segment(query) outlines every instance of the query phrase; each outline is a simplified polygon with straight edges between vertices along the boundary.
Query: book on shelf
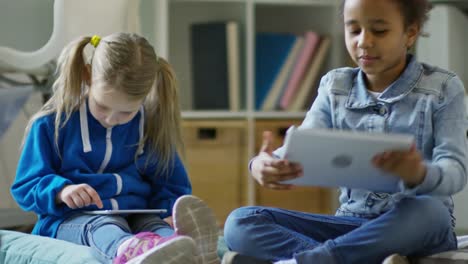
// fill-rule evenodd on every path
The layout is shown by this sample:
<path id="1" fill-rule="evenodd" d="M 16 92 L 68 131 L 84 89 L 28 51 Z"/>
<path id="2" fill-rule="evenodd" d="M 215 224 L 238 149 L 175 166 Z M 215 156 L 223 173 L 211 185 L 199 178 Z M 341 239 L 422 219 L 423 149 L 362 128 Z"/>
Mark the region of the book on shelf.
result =
<path id="1" fill-rule="evenodd" d="M 311 31 L 307 31 L 305 34 L 305 40 L 304 45 L 300 53 L 297 61 L 292 70 L 291 75 L 284 89 L 284 91 L 279 103 L 280 109 L 285 110 L 288 108 L 297 92 L 300 83 L 304 76 L 307 67 L 312 60 L 317 50 L 318 45 L 320 41 L 320 37 L 318 33 Z"/>
<path id="2" fill-rule="evenodd" d="M 240 111 L 240 63 L 239 59 L 240 55 L 239 38 L 239 27 L 237 22 L 232 22 L 227 24 L 227 40 L 228 62 L 228 84 L 229 96 L 229 109 L 232 111 Z"/>
<path id="3" fill-rule="evenodd" d="M 331 38 L 328 36 L 323 36 L 320 42 L 317 50 L 314 57 L 313 57 L 308 66 L 303 79 L 300 84 L 296 94 L 292 100 L 291 104 L 288 106 L 287 110 L 292 112 L 305 110 L 314 100 L 317 94 L 317 82 L 319 79 L 321 70 L 331 45 Z"/>
<path id="4" fill-rule="evenodd" d="M 192 82 L 193 86 L 192 97 L 194 110 L 225 110 L 238 111 L 240 108 L 240 94 L 239 32 L 238 23 L 235 21 L 217 21 L 215 22 L 195 23 L 190 26 L 191 52 Z"/>
<path id="5" fill-rule="evenodd" d="M 298 37 L 299 36 L 289 33 L 260 32 L 256 34 L 255 62 L 255 70 L 256 74 L 255 83 L 255 109 L 261 109 L 269 91 L 270 91 L 273 85 L 275 78 L 278 74 L 285 63 Z"/>
<path id="6" fill-rule="evenodd" d="M 290 73 L 293 67 L 304 44 L 304 36 L 298 36 L 295 41 L 293 46 L 290 51 L 286 59 L 278 73 L 274 79 L 273 83 L 269 90 L 261 108 L 262 111 L 271 111 L 277 109 L 277 104 L 282 94 L 284 86 L 285 87 L 290 75 Z"/>

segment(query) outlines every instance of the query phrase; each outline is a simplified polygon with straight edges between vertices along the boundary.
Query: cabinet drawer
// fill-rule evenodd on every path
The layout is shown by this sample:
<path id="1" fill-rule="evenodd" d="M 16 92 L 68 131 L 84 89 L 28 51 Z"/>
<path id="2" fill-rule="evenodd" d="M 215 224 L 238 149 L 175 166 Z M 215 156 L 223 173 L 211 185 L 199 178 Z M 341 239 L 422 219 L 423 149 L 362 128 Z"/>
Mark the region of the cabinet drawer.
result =
<path id="1" fill-rule="evenodd" d="M 220 122 L 187 121 L 183 123 L 183 135 L 186 148 L 186 165 L 193 187 L 193 194 L 204 200 L 215 212 L 218 222 L 222 225 L 231 211 L 242 206 L 245 199 L 245 187 L 247 175 L 246 165 L 248 161 L 246 157 L 245 127 L 245 123 L 241 121 Z"/>

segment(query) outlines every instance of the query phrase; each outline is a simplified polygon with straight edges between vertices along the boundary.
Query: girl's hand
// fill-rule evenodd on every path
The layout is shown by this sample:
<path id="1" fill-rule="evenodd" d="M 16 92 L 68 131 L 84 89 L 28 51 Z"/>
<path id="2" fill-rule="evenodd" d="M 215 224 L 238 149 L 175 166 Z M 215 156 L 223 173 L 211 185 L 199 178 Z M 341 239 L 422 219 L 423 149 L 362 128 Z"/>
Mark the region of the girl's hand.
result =
<path id="1" fill-rule="evenodd" d="M 300 164 L 292 163 L 284 159 L 277 159 L 272 156 L 273 147 L 272 146 L 272 135 L 270 131 L 265 131 L 263 134 L 263 144 L 257 157 L 253 161 L 251 171 L 252 175 L 259 184 L 268 188 L 280 190 L 291 189 L 294 185 L 279 183 L 282 181 L 293 179 L 302 176 L 302 167 Z"/>
<path id="2" fill-rule="evenodd" d="M 395 175 L 399 176 L 405 183 L 409 187 L 413 187 L 418 185 L 422 183 L 425 177 L 426 173 L 426 167 L 423 161 L 421 154 L 416 150 L 414 143 L 409 151 L 390 151 L 382 153 L 377 155 L 372 159 L 372 163 L 378 168 Z"/>
<path id="3" fill-rule="evenodd" d="M 64 202 L 69 208 L 74 209 L 85 207 L 95 203 L 98 208 L 103 208 L 103 204 L 97 192 L 92 187 L 87 184 L 79 184 L 75 185 L 66 185 L 57 195 L 57 202 L 59 203 Z"/>
<path id="4" fill-rule="evenodd" d="M 173 228 L 174 228 L 172 216 L 170 216 L 163 219 L 166 223 L 167 223 Z"/>

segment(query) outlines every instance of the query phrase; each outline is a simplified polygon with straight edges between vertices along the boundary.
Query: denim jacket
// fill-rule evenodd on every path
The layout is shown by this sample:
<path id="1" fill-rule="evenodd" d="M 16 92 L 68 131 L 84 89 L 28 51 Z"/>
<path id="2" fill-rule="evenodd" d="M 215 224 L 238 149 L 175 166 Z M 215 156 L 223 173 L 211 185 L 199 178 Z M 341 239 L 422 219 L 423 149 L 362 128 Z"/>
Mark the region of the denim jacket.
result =
<path id="1" fill-rule="evenodd" d="M 322 78 L 316 99 L 299 128 L 327 128 L 370 132 L 403 133 L 414 135 L 416 147 L 422 155 L 427 167 L 427 173 L 423 182 L 416 187 L 408 188 L 400 180 L 400 192 L 392 194 L 345 188 L 341 188 L 340 205 L 336 215 L 373 218 L 387 211 L 402 197 L 416 195 L 430 195 L 439 199 L 453 212 L 453 200 L 450 196 L 464 189 L 467 179 L 468 153 L 467 132 L 468 124 L 464 99 L 465 90 L 461 81 L 454 73 L 435 67 L 417 62 L 410 54 L 406 68 L 399 78 L 376 98 L 367 91 L 364 74 L 359 68 L 342 68 L 331 71 Z M 279 148 L 273 154 L 283 156 L 283 148 Z"/>

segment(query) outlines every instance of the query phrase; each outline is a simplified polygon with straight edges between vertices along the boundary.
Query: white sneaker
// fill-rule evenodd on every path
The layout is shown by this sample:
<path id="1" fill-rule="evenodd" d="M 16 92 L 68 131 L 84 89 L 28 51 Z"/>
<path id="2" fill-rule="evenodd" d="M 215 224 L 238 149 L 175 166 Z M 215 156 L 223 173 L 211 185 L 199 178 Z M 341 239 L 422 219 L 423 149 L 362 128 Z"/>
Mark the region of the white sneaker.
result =
<path id="1" fill-rule="evenodd" d="M 382 264 L 410 264 L 409 260 L 405 257 L 398 254 L 393 254 L 385 258 L 385 259 Z"/>
<path id="2" fill-rule="evenodd" d="M 198 255 L 198 250 L 196 246 L 194 241 L 190 237 L 184 236 L 178 236 L 157 246 L 149 250 L 143 254 L 129 260 L 126 264 L 153 264 L 157 263 L 172 264 L 199 264 L 200 259 Z"/>
<path id="3" fill-rule="evenodd" d="M 217 254 L 217 245 L 219 232 L 215 216 L 212 210 L 200 199 L 191 195 L 184 195 L 175 202 L 173 210 L 173 218 L 175 230 L 177 234 L 191 237 L 194 241 L 199 250 L 202 264 L 219 264 L 220 260 Z"/>

